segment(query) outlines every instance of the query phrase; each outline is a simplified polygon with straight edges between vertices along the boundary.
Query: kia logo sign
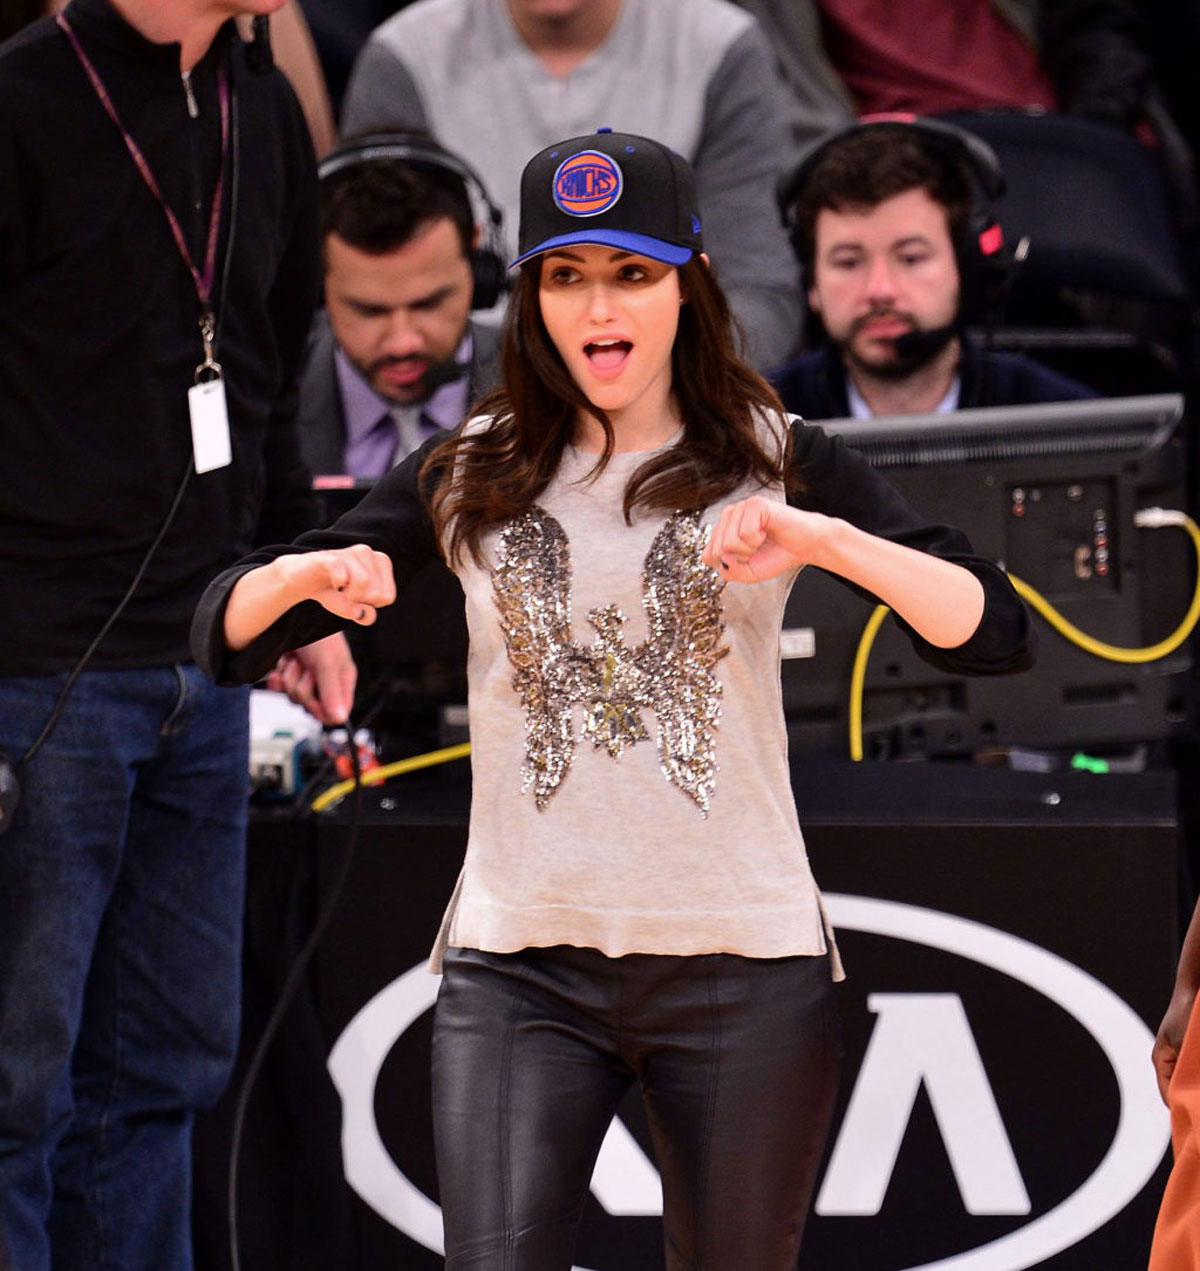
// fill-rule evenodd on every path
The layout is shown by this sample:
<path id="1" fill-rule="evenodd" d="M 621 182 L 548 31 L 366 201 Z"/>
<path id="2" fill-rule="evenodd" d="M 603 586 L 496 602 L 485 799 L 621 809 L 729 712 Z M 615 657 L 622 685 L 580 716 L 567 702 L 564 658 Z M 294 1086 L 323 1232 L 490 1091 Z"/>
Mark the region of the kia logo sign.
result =
<path id="1" fill-rule="evenodd" d="M 1169 1121 L 1158 1094 L 1149 1057 L 1153 1038 L 1141 1019 L 1114 993 L 1089 974 L 1047 950 L 1005 932 L 949 914 L 878 899 L 831 894 L 824 898 L 834 925 L 841 930 L 867 932 L 916 943 L 961 956 L 1005 974 L 1039 992 L 1076 1019 L 1102 1050 L 1115 1076 L 1120 1104 L 1116 1133 L 1101 1163 L 1076 1191 L 1051 1210 L 1017 1230 L 986 1245 L 910 1270 L 914 1271 L 1019 1271 L 1036 1265 L 1077 1242 L 1113 1217 L 1140 1192 L 1157 1168 L 1169 1141 Z M 864 1091 L 861 1079 L 854 1092 L 817 1197 L 817 1212 L 826 1204 L 849 1134 L 855 1133 L 855 1105 Z M 938 1115 L 953 1163 L 955 1148 L 966 1149 L 965 1134 L 950 1128 L 956 1123 Z M 946 1077 L 925 1073 L 936 1111 L 939 1088 L 945 1089 Z M 871 1077 L 870 1047 L 859 1079 Z M 937 1057 L 941 1037 L 920 1052 Z M 872 1044 L 888 1016 L 881 1015 Z"/>
<path id="2" fill-rule="evenodd" d="M 1160 1165 L 1169 1141 L 1169 1122 L 1157 1092 L 1149 1057 L 1153 1037 L 1135 1011 L 1096 978 L 1047 950 L 1011 934 L 943 912 L 862 896 L 828 894 L 823 898 L 835 928 L 918 944 L 977 963 L 1032 989 L 1073 1018 L 1096 1043 L 1112 1071 L 1120 1104 L 1115 1133 L 1099 1164 L 1074 1192 L 1042 1214 L 987 1244 L 895 1271 L 1016 1271 L 1037 1266 L 1102 1226 L 1137 1196 Z M 952 993 L 890 993 L 867 995 L 875 1025 L 851 1092 L 815 1201 L 817 1215 L 868 1216 L 879 1211 L 918 1091 L 926 1091 L 967 1213 L 1025 1215 L 1031 1211 L 1028 1196 L 959 996 Z M 375 1089 L 380 1070 L 401 1035 L 435 1003 L 438 982 L 421 964 L 389 984 L 353 1017 L 330 1054 L 328 1066 L 343 1103 L 343 1150 L 346 1179 L 367 1204 L 406 1236 L 438 1254 L 443 1251 L 440 1209 L 403 1174 L 385 1147 L 375 1117 Z M 614 1119 L 597 1163 L 591 1189 L 608 1214 L 627 1216 L 661 1214 L 661 1189 L 656 1172 L 629 1130 Z"/>

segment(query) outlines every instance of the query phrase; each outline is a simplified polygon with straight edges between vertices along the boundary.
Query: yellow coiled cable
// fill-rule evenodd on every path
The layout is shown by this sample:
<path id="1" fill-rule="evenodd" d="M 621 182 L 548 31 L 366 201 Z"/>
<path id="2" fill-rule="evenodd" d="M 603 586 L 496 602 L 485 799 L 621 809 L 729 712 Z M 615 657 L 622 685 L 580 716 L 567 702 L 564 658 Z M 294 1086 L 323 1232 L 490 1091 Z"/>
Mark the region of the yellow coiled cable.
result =
<path id="1" fill-rule="evenodd" d="M 1034 588 L 1014 575 L 1008 575 L 1015 590 L 1062 636 L 1086 651 L 1102 659 L 1129 664 L 1140 664 L 1161 659 L 1177 649 L 1191 633 L 1200 618 L 1200 569 L 1187 614 L 1174 632 L 1156 644 L 1142 648 L 1126 648 L 1110 644 L 1088 635 L 1069 621 Z M 849 725 L 850 758 L 857 763 L 863 759 L 863 703 L 866 667 L 870 651 L 882 623 L 891 609 L 880 603 L 872 612 L 861 634 L 853 663 L 850 688 Z M 1137 511 L 1133 520 L 1138 528 L 1158 528 L 1173 526 L 1185 529 L 1191 538 L 1200 562 L 1200 527 L 1185 513 L 1156 507 Z"/>

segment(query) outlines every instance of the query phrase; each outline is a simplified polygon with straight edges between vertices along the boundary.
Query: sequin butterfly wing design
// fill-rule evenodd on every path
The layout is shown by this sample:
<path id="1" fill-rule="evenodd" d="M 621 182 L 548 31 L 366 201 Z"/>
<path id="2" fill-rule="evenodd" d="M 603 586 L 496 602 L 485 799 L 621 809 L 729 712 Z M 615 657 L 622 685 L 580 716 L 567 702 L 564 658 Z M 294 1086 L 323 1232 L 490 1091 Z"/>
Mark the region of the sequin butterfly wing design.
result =
<path id="1" fill-rule="evenodd" d="M 654 538 L 643 568 L 643 600 L 650 633 L 635 649 L 626 644 L 621 630 L 627 619 L 617 606 L 602 606 L 587 614 L 597 636 L 590 647 L 581 646 L 571 636 L 571 567 L 569 543 L 559 522 L 537 506 L 506 527 L 500 537 L 493 587 L 514 672 L 513 684 L 526 713 L 526 750 L 522 791 L 533 790 L 538 807 L 544 808 L 569 771 L 577 742 L 572 722 L 574 706 L 583 706 L 582 736 L 617 759 L 630 746 L 648 737 L 644 714 L 653 711 L 657 721 L 656 741 L 663 775 L 707 813 L 715 781 L 715 730 L 719 721 L 721 686 L 712 668 L 724 654 L 720 596 L 724 584 L 700 559 L 707 533 L 700 525 L 700 512 L 673 514 Z"/>
<path id="2" fill-rule="evenodd" d="M 643 567 L 643 600 L 650 632 L 634 655 L 649 689 L 649 703 L 657 721 L 657 745 L 661 769 L 669 781 L 692 799 L 706 816 L 716 784 L 716 733 L 720 720 L 722 686 L 713 668 L 726 654 L 721 598 L 725 583 L 701 559 L 710 534 L 697 512 L 673 514 L 656 536 Z"/>
<path id="3" fill-rule="evenodd" d="M 542 810 L 569 770 L 576 745 L 571 713 L 574 703 L 583 699 L 594 670 L 585 652 L 576 645 L 571 635 L 570 552 L 567 536 L 556 519 L 537 506 L 508 524 L 499 536 L 497 565 L 492 577 L 493 589 L 509 658 L 514 670 L 512 684 L 522 703 L 526 718 L 526 742 L 522 794 L 532 789 L 538 808 Z"/>

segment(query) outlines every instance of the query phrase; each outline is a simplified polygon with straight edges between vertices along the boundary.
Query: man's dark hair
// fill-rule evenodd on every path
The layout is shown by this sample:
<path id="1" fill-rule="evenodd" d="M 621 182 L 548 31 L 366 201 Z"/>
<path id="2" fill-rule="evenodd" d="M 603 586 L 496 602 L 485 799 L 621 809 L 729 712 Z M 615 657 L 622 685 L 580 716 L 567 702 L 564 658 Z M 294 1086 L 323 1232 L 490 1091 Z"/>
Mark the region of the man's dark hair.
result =
<path id="1" fill-rule="evenodd" d="M 915 188 L 924 189 L 931 199 L 946 209 L 949 232 L 962 265 L 962 248 L 977 195 L 966 163 L 924 142 L 917 130 L 904 124 L 874 126 L 848 134 L 816 159 L 793 203 L 794 244 L 807 279 L 812 280 L 815 261 L 815 226 L 820 210 L 868 212 L 885 200 Z"/>
<path id="2" fill-rule="evenodd" d="M 381 254 L 403 246 L 432 221 L 449 218 L 458 232 L 464 256 L 470 257 L 475 237 L 475 218 L 466 184 L 457 173 L 431 163 L 392 158 L 377 158 L 343 167 L 321 180 L 321 223 L 322 241 L 332 232 L 355 249 L 372 254 Z"/>

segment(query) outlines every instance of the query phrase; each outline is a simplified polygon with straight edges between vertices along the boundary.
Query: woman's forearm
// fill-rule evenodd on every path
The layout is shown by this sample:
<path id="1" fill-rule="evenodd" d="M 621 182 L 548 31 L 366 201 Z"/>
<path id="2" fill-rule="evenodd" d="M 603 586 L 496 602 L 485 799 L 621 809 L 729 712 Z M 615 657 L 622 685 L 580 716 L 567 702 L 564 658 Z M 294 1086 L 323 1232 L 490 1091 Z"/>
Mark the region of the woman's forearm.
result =
<path id="1" fill-rule="evenodd" d="M 837 574 L 873 593 L 909 624 L 925 641 L 942 648 L 954 648 L 966 642 L 976 632 L 985 610 L 984 586 L 969 570 L 953 562 L 874 536 L 843 521 L 829 518 L 825 533 L 819 536 L 810 562 Z"/>
<path id="2" fill-rule="evenodd" d="M 347 548 L 282 555 L 268 564 L 245 573 L 234 585 L 225 609 L 223 628 L 226 645 L 235 652 L 243 649 L 292 608 L 306 600 L 314 600 L 336 616 L 365 626 L 374 622 L 378 608 L 394 602 L 396 591 L 390 558 L 361 543 Z"/>

